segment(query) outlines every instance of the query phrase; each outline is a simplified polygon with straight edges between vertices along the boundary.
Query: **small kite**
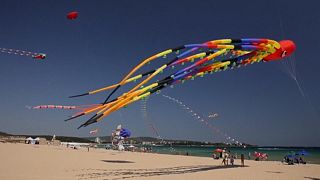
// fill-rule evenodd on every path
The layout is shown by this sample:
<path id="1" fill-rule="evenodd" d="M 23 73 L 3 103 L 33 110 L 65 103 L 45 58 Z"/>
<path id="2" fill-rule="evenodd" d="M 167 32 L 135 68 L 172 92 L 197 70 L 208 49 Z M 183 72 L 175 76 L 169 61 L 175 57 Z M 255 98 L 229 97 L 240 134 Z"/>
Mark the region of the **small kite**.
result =
<path id="1" fill-rule="evenodd" d="M 114 112 L 134 102 L 147 97 L 156 92 L 158 92 L 164 88 L 183 83 L 188 80 L 192 80 L 198 77 L 203 77 L 204 75 L 222 71 L 229 69 L 244 67 L 251 64 L 262 62 L 268 62 L 282 59 L 290 55 L 295 51 L 296 47 L 292 40 L 277 41 L 269 39 L 220 39 L 198 44 L 190 44 L 179 46 L 175 48 L 171 48 L 151 56 L 144 60 L 135 67 L 119 82 L 110 86 L 73 96 L 70 98 L 94 94 L 108 90 L 112 90 L 103 103 L 94 107 L 82 111 L 66 120 L 72 119 L 95 112 L 91 118 L 78 127 L 78 129 L 100 121 L 105 117 Z M 170 56 L 169 60 L 159 67 L 140 74 L 133 75 L 142 67 L 157 59 L 162 57 L 168 60 L 167 56 Z M 128 91 L 124 93 L 116 98 L 109 100 L 114 93 L 121 87 L 125 85 L 143 78 L 144 79 Z M 156 76 L 167 71 L 165 78 L 158 80 L 153 80 Z M 179 67 L 174 73 L 168 71 L 169 67 L 173 69 Z M 186 63 L 191 63 L 185 67 L 181 67 Z"/>
<path id="2" fill-rule="evenodd" d="M 73 20 L 77 18 L 79 13 L 75 11 L 71 11 L 73 12 L 69 12 L 67 15 L 67 17 L 69 20 Z"/>
<path id="3" fill-rule="evenodd" d="M 46 58 L 46 54 L 42 53 L 38 53 L 22 50 L 13 49 L 9 48 L 0 48 L 0 52 L 3 53 L 15 55 L 24 56 L 30 56 L 34 59 L 38 60 L 42 60 Z"/>
<path id="4" fill-rule="evenodd" d="M 211 114 L 207 117 L 211 118 L 215 118 L 219 116 L 218 113 L 214 113 L 212 114 Z"/>
<path id="5" fill-rule="evenodd" d="M 40 60 L 41 60 L 46 58 L 46 54 L 40 53 L 36 55 L 31 56 L 35 59 Z"/>
<path id="6" fill-rule="evenodd" d="M 89 133 L 92 135 L 94 135 L 98 133 L 98 129 L 93 129 L 95 130 L 91 130 Z"/>

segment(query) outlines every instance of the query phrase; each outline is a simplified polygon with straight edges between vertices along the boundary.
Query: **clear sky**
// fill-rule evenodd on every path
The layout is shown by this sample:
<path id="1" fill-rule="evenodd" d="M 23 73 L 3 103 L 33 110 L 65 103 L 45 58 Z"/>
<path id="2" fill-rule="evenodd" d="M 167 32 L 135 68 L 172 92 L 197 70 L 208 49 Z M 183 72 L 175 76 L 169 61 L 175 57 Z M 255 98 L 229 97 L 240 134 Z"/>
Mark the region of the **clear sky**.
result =
<path id="1" fill-rule="evenodd" d="M 88 91 L 118 82 L 132 68 L 145 58 L 165 49 L 189 43 L 200 43 L 210 40 L 226 38 L 247 38 L 292 39 L 298 45 L 294 57 L 283 61 L 294 60 L 299 81 L 302 87 L 304 95 L 300 92 L 294 80 L 287 75 L 281 62 L 260 63 L 233 70 L 216 73 L 163 90 L 161 93 L 177 98 L 204 116 L 214 112 L 220 113 L 218 118 L 210 123 L 229 135 L 243 142 L 261 145 L 279 145 L 320 146 L 320 89 L 319 76 L 320 24 L 319 1 L 314 0 L 306 1 L 216 1 L 212 0 L 194 1 L 163 0 L 159 1 L 141 0 L 76 1 L 54 0 L 1 0 L 0 13 L 0 47 L 27 50 L 46 53 L 48 58 L 41 62 L 28 57 L 0 54 L 0 131 L 18 134 L 50 134 L 74 136 L 88 136 L 90 130 L 98 127 L 101 135 L 109 135 L 114 127 L 120 123 L 131 130 L 134 136 L 154 136 L 142 115 L 140 101 L 109 116 L 99 123 L 77 130 L 76 128 L 89 117 L 85 117 L 67 123 L 62 121 L 73 112 L 57 110 L 28 110 L 26 106 L 45 104 L 76 105 L 98 103 L 104 100 L 107 93 L 74 99 L 66 97 Z M 221 136 L 195 120 L 177 105 L 158 95 L 152 95 L 148 101 L 148 115 L 161 136 L 165 138 L 186 139 L 217 142 L 223 140 Z M 79 12 L 79 18 L 73 21 L 67 20 L 65 14 L 74 10 Z M 151 64 L 143 70 L 153 69 L 157 66 Z M 124 92 L 130 88 L 125 86 L 116 95 Z"/>

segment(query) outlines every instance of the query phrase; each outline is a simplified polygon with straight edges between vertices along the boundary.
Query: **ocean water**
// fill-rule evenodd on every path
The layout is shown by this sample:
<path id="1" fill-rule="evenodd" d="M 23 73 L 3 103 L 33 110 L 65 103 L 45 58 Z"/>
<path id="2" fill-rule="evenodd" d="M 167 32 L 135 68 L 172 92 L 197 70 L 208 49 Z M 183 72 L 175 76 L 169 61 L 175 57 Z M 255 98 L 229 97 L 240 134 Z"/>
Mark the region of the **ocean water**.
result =
<path id="1" fill-rule="evenodd" d="M 268 161 L 282 161 L 284 156 L 290 154 L 294 154 L 301 151 L 305 151 L 309 154 L 303 156 L 304 160 L 308 163 L 316 164 L 320 164 L 320 147 L 249 147 L 245 148 L 239 147 L 234 147 L 230 148 L 226 148 L 233 154 L 237 155 L 239 159 L 242 153 L 245 155 L 245 159 L 249 159 L 249 152 L 251 155 L 250 159 L 254 158 L 253 156 L 254 152 L 268 153 Z M 188 155 L 192 156 L 211 157 L 213 151 L 220 147 L 210 146 L 171 146 L 173 147 L 167 146 L 152 146 L 152 151 L 156 153 L 169 154 L 179 154 L 186 155 L 188 152 Z"/>

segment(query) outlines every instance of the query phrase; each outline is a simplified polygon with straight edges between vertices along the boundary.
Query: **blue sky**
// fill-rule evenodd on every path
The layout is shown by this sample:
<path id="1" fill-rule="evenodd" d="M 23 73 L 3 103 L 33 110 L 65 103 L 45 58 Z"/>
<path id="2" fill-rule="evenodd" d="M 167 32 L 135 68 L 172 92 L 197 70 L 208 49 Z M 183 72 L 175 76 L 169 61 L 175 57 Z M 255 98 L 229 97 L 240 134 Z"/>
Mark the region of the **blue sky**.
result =
<path id="1" fill-rule="evenodd" d="M 243 142 L 262 145 L 280 145 L 319 146 L 320 138 L 319 126 L 320 102 L 319 64 L 318 53 L 320 46 L 320 16 L 318 12 L 319 2 L 314 0 L 307 3 L 288 1 L 229 1 L 225 2 L 209 0 L 198 1 L 148 1 L 144 0 L 132 1 L 114 0 L 106 1 L 66 1 L 58 0 L 44 1 L 2 0 L 0 8 L 0 47 L 28 50 L 47 54 L 47 59 L 41 62 L 32 59 L 28 57 L 0 54 L 0 98 L 0 131 L 18 134 L 50 134 L 76 136 L 87 136 L 90 130 L 98 127 L 102 135 L 109 135 L 118 123 L 132 130 L 134 136 L 154 136 L 142 115 L 140 101 L 109 116 L 102 121 L 86 128 L 76 129 L 87 117 L 66 123 L 62 120 L 73 112 L 54 110 L 29 110 L 25 106 L 46 104 L 76 105 L 97 103 L 103 101 L 107 93 L 74 99 L 66 97 L 116 83 L 132 68 L 145 58 L 163 50 L 185 44 L 204 42 L 210 40 L 226 38 L 247 38 L 292 39 L 297 44 L 297 50 L 293 58 L 284 61 L 294 60 L 298 78 L 304 93 L 304 97 L 300 92 L 294 80 L 284 73 L 284 63 L 279 62 L 261 63 L 213 74 L 170 88 L 164 89 L 161 93 L 177 98 L 204 116 L 214 112 L 220 113 L 218 119 L 210 121 L 213 125 L 233 137 Z M 198 140 L 215 142 L 224 140 L 221 136 L 197 121 L 177 105 L 158 95 L 152 95 L 148 101 L 148 115 L 161 136 L 166 138 Z M 79 11 L 79 18 L 74 21 L 66 20 L 66 14 L 74 10 Z M 158 63 L 147 66 L 144 70 L 153 69 Z M 124 87 L 116 95 L 125 92 L 130 87 Z"/>

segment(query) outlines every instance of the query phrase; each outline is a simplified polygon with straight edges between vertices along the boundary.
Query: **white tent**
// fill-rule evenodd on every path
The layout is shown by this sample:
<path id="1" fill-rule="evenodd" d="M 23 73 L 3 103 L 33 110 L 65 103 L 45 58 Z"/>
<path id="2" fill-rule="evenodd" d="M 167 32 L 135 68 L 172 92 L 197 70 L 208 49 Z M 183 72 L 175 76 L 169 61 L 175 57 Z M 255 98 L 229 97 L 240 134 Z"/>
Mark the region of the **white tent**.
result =
<path id="1" fill-rule="evenodd" d="M 38 137 L 34 139 L 31 137 L 29 137 L 25 140 L 26 144 L 39 144 L 40 138 Z"/>

